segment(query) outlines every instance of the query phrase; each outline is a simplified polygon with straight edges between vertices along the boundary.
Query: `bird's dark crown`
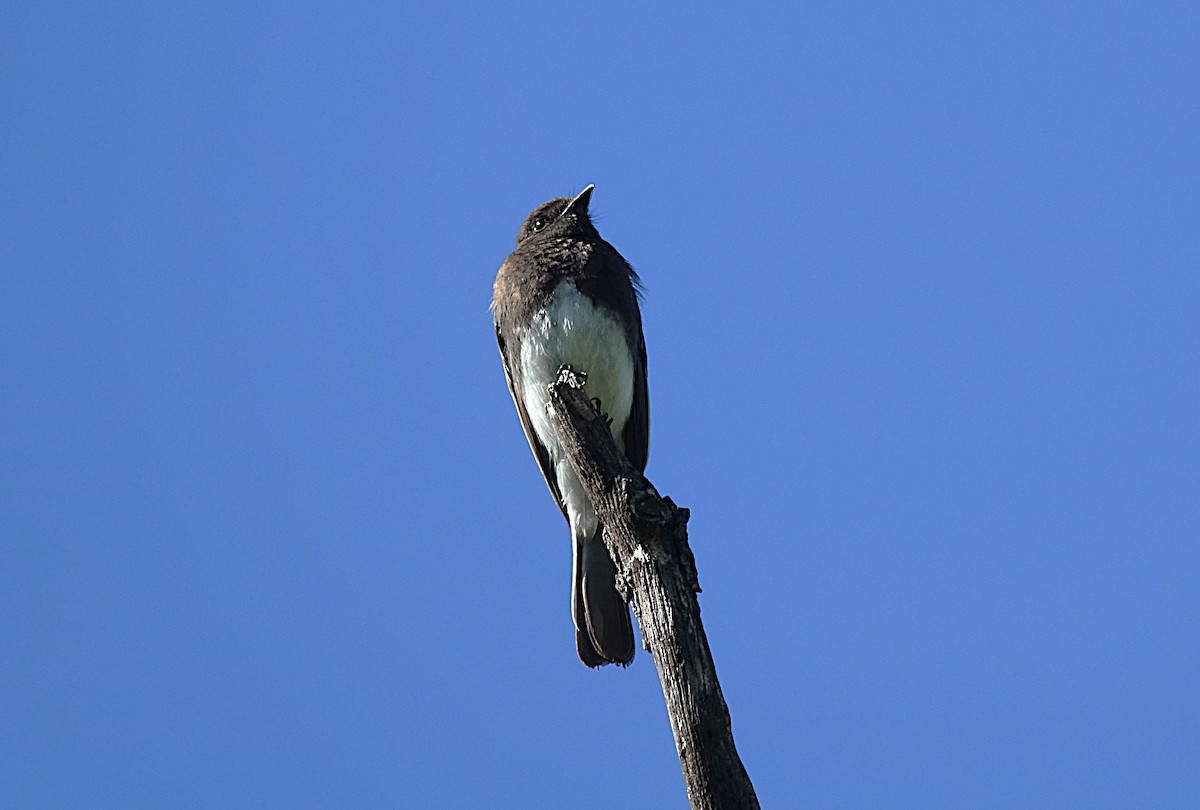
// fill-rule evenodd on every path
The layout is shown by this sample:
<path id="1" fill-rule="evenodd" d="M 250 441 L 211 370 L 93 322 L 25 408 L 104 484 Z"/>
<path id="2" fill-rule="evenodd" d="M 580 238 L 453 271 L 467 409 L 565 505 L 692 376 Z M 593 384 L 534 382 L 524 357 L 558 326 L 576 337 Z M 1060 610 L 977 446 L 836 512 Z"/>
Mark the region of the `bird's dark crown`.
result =
<path id="1" fill-rule="evenodd" d="M 522 225 L 517 238 L 517 245 L 520 246 L 531 240 L 552 239 L 575 236 L 581 237 L 596 233 L 590 218 L 588 208 L 592 186 L 589 186 L 585 191 L 576 197 L 559 197 L 542 204 L 532 211 Z"/>

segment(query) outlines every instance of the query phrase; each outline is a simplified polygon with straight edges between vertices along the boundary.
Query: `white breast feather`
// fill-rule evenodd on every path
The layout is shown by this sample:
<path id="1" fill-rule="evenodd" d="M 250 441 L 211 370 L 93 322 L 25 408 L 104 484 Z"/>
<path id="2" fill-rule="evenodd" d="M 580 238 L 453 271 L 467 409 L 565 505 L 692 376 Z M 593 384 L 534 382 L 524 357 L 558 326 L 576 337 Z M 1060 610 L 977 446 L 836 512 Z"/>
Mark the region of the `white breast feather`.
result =
<path id="1" fill-rule="evenodd" d="M 634 359 L 623 328 L 608 311 L 597 308 L 570 283 L 564 282 L 555 290 L 549 307 L 536 313 L 529 331 L 521 342 L 521 362 L 524 373 L 521 395 L 536 435 L 550 453 L 572 525 L 576 532 L 590 536 L 595 527 L 595 515 L 581 485 L 561 452 L 546 414 L 548 399 L 546 388 L 557 379 L 558 369 L 564 364 L 587 374 L 585 389 L 589 397 L 598 398 L 605 413 L 612 418 L 611 430 L 622 449 L 621 434 L 627 422 L 632 403 Z"/>

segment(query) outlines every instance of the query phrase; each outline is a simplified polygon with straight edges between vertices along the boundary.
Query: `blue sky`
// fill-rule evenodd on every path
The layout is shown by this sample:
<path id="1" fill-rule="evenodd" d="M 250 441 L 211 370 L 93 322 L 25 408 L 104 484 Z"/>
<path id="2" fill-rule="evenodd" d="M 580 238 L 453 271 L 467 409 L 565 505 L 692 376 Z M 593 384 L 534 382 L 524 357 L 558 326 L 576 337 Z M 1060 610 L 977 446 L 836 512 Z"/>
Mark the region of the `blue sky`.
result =
<path id="1" fill-rule="evenodd" d="M 487 306 L 493 276 L 532 207 L 592 183 L 599 229 L 642 272 L 652 408 L 651 481 L 690 509 L 705 620 L 741 753 L 765 807 L 1193 807 L 1200 803 L 1200 150 L 1200 17 L 1194 4 L 1004 3 L 565 8 L 534 4 L 18 5 L 0 13 L 0 374 L 0 805 L 7 807 L 686 807 L 686 799 L 651 657 L 594 673 L 576 661 L 569 618 L 569 537 L 526 446 L 504 383 Z"/>

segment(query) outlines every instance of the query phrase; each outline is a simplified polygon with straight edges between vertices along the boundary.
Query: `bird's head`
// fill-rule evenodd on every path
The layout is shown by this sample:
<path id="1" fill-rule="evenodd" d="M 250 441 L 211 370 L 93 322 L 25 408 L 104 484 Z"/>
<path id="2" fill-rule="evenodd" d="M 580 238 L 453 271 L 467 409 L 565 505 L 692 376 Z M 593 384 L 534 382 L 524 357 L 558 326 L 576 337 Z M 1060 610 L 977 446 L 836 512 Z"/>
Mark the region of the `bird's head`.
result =
<path id="1" fill-rule="evenodd" d="M 517 245 L 520 246 L 531 240 L 552 239 L 574 236 L 581 237 L 587 235 L 595 230 L 590 219 L 588 208 L 594 185 L 589 185 L 574 198 L 562 197 L 551 200 L 539 206 L 526 219 L 521 227 L 517 239 Z"/>

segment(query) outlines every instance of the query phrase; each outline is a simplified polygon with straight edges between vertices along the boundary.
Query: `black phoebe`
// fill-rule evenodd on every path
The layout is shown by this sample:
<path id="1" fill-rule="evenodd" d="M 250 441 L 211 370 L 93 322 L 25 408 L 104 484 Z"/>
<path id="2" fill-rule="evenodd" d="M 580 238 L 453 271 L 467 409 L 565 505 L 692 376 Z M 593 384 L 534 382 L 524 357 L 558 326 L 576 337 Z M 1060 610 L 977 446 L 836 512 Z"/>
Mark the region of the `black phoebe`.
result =
<path id="1" fill-rule="evenodd" d="M 554 497 L 569 522 L 573 538 L 572 608 L 579 657 L 590 668 L 610 663 L 629 664 L 634 656 L 634 640 L 629 610 L 615 586 L 615 568 L 602 538 L 602 527 L 588 496 L 563 452 L 547 417 L 547 387 L 557 379 L 559 368 L 565 364 L 586 375 L 585 390 L 611 420 L 612 435 L 631 463 L 643 472 L 648 457 L 649 422 L 646 352 L 638 304 L 637 273 L 611 245 L 602 239 L 589 218 L 588 207 L 594 186 L 590 185 L 574 198 L 556 198 L 534 209 L 519 230 L 516 250 L 504 261 L 495 279 L 492 309 L 507 381 L 527 438 Z"/>

